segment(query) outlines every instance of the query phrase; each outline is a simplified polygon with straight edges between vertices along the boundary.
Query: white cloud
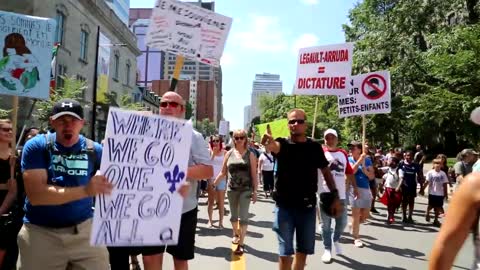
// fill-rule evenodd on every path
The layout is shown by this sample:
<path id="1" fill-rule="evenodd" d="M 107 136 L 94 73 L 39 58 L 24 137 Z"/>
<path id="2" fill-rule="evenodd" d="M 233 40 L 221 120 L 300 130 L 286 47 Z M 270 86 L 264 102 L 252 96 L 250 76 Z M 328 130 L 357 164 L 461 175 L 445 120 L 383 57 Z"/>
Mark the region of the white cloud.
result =
<path id="1" fill-rule="evenodd" d="M 309 33 L 305 33 L 307 34 L 303 34 L 295 40 L 292 46 L 292 51 L 295 55 L 298 54 L 299 49 L 318 45 L 319 39 L 316 35 Z"/>
<path id="2" fill-rule="evenodd" d="M 302 3 L 308 5 L 315 5 L 319 3 L 319 0 L 301 0 Z"/>
<path id="3" fill-rule="evenodd" d="M 238 45 L 242 48 L 262 52 L 271 52 L 276 53 L 288 50 L 288 42 L 285 34 L 279 23 L 278 17 L 268 16 L 250 15 L 249 18 L 250 23 L 245 31 L 240 31 L 233 34 L 232 41 L 235 45 Z"/>
<path id="4" fill-rule="evenodd" d="M 221 58 L 220 62 L 223 67 L 230 66 L 233 64 L 234 64 L 234 58 L 232 54 L 228 52 L 224 52 Z"/>

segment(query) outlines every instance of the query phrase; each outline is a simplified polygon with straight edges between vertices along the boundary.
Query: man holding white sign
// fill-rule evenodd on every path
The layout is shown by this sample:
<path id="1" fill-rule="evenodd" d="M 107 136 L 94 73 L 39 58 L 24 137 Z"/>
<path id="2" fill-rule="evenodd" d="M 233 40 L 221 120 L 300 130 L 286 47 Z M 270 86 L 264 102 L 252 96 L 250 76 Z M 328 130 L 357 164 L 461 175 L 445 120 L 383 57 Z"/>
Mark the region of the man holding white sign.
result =
<path id="1" fill-rule="evenodd" d="M 70 266 L 74 269 L 81 269 L 104 270 L 109 268 L 107 248 L 90 246 L 89 239 L 92 226 L 93 207 L 93 197 L 98 194 L 110 194 L 113 185 L 103 176 L 99 175 L 93 176 L 98 167 L 102 153 L 102 149 L 100 145 L 82 136 L 80 132 L 84 125 L 83 112 L 82 106 L 76 100 L 61 100 L 54 105 L 50 122 L 56 132 L 41 136 L 37 136 L 27 142 L 23 150 L 22 161 L 22 169 L 26 195 L 24 224 L 18 236 L 18 241 L 20 253 L 20 269 L 25 270 L 54 269 L 63 270 Z"/>
<path id="2" fill-rule="evenodd" d="M 166 251 L 173 256 L 174 264 L 176 270 L 188 269 L 188 260 L 194 259 L 194 251 L 195 233 L 197 222 L 197 207 L 198 203 L 197 192 L 197 181 L 208 179 L 213 177 L 213 168 L 210 164 L 210 156 L 208 148 L 201 134 L 194 130 L 193 133 L 187 172 L 187 181 L 190 181 L 191 189 L 184 201 L 180 226 L 179 238 L 177 246 L 168 246 L 144 247 L 139 250 L 143 257 L 144 266 L 146 270 L 162 269 L 163 259 L 163 253 Z M 160 104 L 160 114 L 166 116 L 170 116 L 183 119 L 185 114 L 185 102 L 181 96 L 173 92 L 168 92 L 162 96 Z"/>

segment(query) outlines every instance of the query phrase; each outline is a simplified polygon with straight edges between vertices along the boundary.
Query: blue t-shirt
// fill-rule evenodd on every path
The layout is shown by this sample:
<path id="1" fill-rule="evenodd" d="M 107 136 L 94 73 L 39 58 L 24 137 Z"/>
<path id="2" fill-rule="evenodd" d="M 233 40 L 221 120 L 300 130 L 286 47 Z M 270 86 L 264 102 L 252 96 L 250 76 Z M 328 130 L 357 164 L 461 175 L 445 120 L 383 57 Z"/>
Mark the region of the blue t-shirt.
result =
<path id="1" fill-rule="evenodd" d="M 95 166 L 92 161 L 88 158 L 86 138 L 80 135 L 79 141 L 71 147 L 65 147 L 55 142 L 55 149 L 58 151 L 52 151 L 51 156 L 48 152 L 46 137 L 43 135 L 30 139 L 24 147 L 21 161 L 22 171 L 34 169 L 46 169 L 48 174 L 47 184 L 63 187 L 68 187 L 85 186 L 89 181 L 93 173 Z M 60 205 L 38 206 L 33 206 L 29 201 L 27 196 L 24 206 L 25 212 L 24 222 L 47 227 L 63 227 L 76 225 L 92 217 L 93 215 L 93 198 L 90 197 Z M 96 162 L 100 163 L 102 152 L 101 144 L 95 143 L 95 153 L 97 156 Z M 55 137 L 55 132 L 48 135 Z M 47 160 L 49 156 L 51 160 Z"/>
<path id="2" fill-rule="evenodd" d="M 358 167 L 358 169 L 355 174 L 356 183 L 358 188 L 365 188 L 369 189 L 370 188 L 369 183 L 369 178 L 363 173 L 362 168 L 363 164 Z M 373 165 L 372 164 L 371 160 L 367 157 L 365 160 L 365 164 L 367 168 L 371 167 Z M 351 155 L 349 158 L 348 156 L 348 160 L 352 167 L 356 162 Z"/>
<path id="3" fill-rule="evenodd" d="M 400 177 L 403 177 L 403 180 L 402 185 L 407 188 L 416 189 L 417 183 L 417 175 L 419 175 L 421 171 L 419 164 L 413 162 L 408 164 L 404 162 L 402 162 L 399 167 L 399 173 Z"/>

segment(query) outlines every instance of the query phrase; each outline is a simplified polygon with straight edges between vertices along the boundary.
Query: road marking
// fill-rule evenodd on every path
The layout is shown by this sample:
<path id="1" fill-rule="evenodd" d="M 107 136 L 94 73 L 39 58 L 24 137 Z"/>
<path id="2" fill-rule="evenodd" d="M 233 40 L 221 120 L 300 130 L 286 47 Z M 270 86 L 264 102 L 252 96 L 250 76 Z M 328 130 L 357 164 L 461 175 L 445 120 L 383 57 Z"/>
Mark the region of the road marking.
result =
<path id="1" fill-rule="evenodd" d="M 234 254 L 235 249 L 236 251 L 237 245 L 233 244 L 232 243 L 231 250 L 232 250 L 231 255 L 231 265 L 230 269 L 233 270 L 244 270 L 246 269 L 245 252 L 243 255 L 239 256 Z"/>

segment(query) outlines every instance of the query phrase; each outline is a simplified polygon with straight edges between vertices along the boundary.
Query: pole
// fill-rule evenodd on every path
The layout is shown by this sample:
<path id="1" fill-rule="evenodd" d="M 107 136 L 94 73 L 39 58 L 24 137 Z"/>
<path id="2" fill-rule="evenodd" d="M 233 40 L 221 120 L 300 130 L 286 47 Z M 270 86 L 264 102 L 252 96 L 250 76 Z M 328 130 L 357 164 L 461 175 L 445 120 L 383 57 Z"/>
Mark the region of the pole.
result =
<path id="1" fill-rule="evenodd" d="M 98 76 L 97 72 L 98 66 L 99 48 L 100 42 L 100 26 L 97 26 L 97 30 L 96 47 L 95 57 L 93 83 L 93 89 L 92 106 L 92 110 L 91 131 L 91 139 L 95 141 L 95 131 L 97 112 L 96 114 L 97 104 L 97 84 Z"/>
<path id="2" fill-rule="evenodd" d="M 22 141 L 27 124 L 30 119 L 37 101 L 35 98 L 34 100 L 31 107 L 25 122 L 23 126 L 20 134 L 19 139 L 16 144 L 16 148 L 18 149 L 19 145 Z"/>
<path id="3" fill-rule="evenodd" d="M 297 108 L 297 99 L 295 94 L 294 97 L 294 108 Z"/>
<path id="4" fill-rule="evenodd" d="M 178 80 L 180 76 L 181 70 L 183 66 L 184 62 L 184 57 L 180 55 L 177 55 L 176 58 L 176 62 L 173 75 L 169 91 L 171 91 L 175 92 L 176 87 Z"/>
<path id="5" fill-rule="evenodd" d="M 12 130 L 13 134 L 12 135 L 13 137 L 12 146 L 16 146 L 16 138 L 17 130 L 18 106 L 18 96 L 13 96 L 12 105 Z M 12 155 L 15 156 L 16 156 L 16 147 L 12 147 Z"/>
<path id="6" fill-rule="evenodd" d="M 362 115 L 362 138 L 363 152 L 365 152 L 366 133 L 366 116 L 364 115 Z"/>
<path id="7" fill-rule="evenodd" d="M 317 113 L 318 103 L 318 96 L 316 96 L 315 105 L 314 116 L 313 120 L 312 135 L 312 139 L 314 139 L 315 130 L 316 124 Z"/>

